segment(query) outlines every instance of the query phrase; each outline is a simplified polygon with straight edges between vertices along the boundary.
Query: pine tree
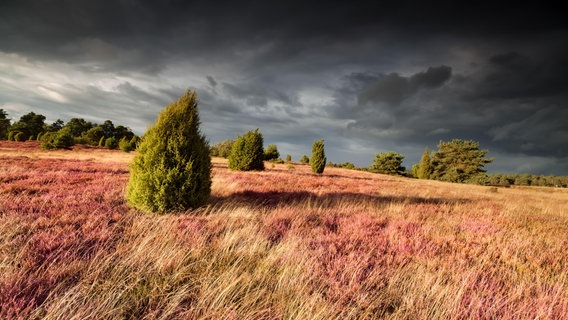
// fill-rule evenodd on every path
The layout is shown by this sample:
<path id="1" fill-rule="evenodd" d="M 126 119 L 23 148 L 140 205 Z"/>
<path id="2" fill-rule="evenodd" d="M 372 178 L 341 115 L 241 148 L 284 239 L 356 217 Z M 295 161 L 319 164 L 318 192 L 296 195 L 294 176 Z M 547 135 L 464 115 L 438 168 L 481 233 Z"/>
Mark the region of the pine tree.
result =
<path id="1" fill-rule="evenodd" d="M 432 171 L 432 167 L 430 157 L 430 153 L 428 148 L 426 147 L 418 166 L 417 177 L 420 179 L 429 179 Z"/>
<path id="2" fill-rule="evenodd" d="M 198 207 L 206 203 L 210 195 L 211 187 L 211 162 L 208 143 L 199 130 L 199 119 L 196 95 L 193 91 L 187 90 L 177 101 L 170 104 L 161 112 L 155 124 L 147 130 L 143 140 L 138 147 L 138 153 L 130 166 L 131 173 L 126 192 L 126 199 L 130 205 L 143 211 L 163 213 L 178 210 L 185 210 Z"/>
<path id="3" fill-rule="evenodd" d="M 312 148 L 312 155 L 310 161 L 312 172 L 320 174 L 323 173 L 327 160 L 325 155 L 324 144 L 324 140 L 322 139 L 323 140 L 314 141 Z"/>
<path id="4" fill-rule="evenodd" d="M 404 175 L 406 168 L 402 166 L 402 164 L 404 157 L 403 155 L 395 152 L 389 151 L 391 152 L 384 152 L 377 154 L 372 165 L 369 167 L 369 171 L 377 173 L 393 175 Z"/>
<path id="5" fill-rule="evenodd" d="M 440 141 L 438 145 L 439 150 L 433 153 L 432 160 L 432 169 L 431 178 L 444 181 L 455 182 L 464 182 L 486 172 L 483 168 L 485 164 L 491 163 L 494 160 L 485 158 L 487 150 L 479 150 L 479 143 L 471 140 L 465 140 L 455 139 L 449 142 Z"/>

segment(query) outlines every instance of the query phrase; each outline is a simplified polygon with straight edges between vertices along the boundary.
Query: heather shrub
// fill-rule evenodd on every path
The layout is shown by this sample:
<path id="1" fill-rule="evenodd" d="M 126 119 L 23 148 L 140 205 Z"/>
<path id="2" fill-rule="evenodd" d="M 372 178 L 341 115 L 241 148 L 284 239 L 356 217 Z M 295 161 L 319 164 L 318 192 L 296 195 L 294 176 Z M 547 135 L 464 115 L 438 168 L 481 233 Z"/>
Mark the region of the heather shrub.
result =
<path id="1" fill-rule="evenodd" d="M 264 170 L 264 166 L 263 137 L 257 128 L 255 131 L 249 131 L 242 136 L 237 137 L 237 138 L 233 144 L 228 165 L 230 169 L 240 171 Z"/>
<path id="2" fill-rule="evenodd" d="M 147 130 L 143 140 L 138 144 L 138 153 L 130 166 L 130 178 L 126 191 L 126 199 L 131 206 L 146 212 L 157 212 L 162 213 L 177 210 L 185 210 L 198 207 L 206 203 L 211 193 L 211 163 L 209 145 L 199 129 L 200 122 L 198 112 L 196 94 L 188 89 L 177 101 L 170 104 L 161 112 L 155 124 Z"/>
<path id="3" fill-rule="evenodd" d="M 327 159 L 326 159 L 324 147 L 324 140 L 318 140 L 313 143 L 312 150 L 312 155 L 310 161 L 311 167 L 313 172 L 319 174 L 323 173 L 326 163 Z"/>

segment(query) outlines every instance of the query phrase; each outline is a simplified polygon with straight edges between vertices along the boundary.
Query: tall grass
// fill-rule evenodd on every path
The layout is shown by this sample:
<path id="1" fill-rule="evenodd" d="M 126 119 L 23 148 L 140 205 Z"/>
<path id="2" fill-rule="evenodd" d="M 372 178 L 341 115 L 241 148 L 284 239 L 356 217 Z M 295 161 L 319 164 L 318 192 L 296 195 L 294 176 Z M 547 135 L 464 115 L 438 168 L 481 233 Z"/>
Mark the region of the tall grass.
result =
<path id="1" fill-rule="evenodd" d="M 76 151 L 80 160 L 71 159 L 68 152 L 58 159 L 34 147 L 22 154 L 16 149 L 20 144 L 1 142 L 0 153 L 0 319 L 104 319 L 125 318 L 148 319 L 449 319 L 564 319 L 568 314 L 568 194 L 558 189 L 499 189 L 495 193 L 484 187 L 413 180 L 328 167 L 323 175 L 313 175 L 307 165 L 296 164 L 292 170 L 281 164 L 262 172 L 230 172 L 223 159 L 214 159 L 212 198 L 207 207 L 193 211 L 161 216 L 144 215 L 128 208 L 123 200 L 128 175 L 127 160 L 120 152 L 92 149 Z"/>

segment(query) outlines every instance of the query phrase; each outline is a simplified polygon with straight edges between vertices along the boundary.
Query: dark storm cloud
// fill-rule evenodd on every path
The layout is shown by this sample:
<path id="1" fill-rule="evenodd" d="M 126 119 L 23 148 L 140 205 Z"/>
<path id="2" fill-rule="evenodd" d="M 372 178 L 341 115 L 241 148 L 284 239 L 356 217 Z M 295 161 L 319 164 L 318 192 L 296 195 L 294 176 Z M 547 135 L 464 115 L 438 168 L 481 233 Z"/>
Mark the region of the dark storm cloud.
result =
<path id="1" fill-rule="evenodd" d="M 0 4 L 0 108 L 19 113 L 38 110 L 53 118 L 64 118 L 68 115 L 99 119 L 112 119 L 143 131 L 163 106 L 176 99 L 188 87 L 197 90 L 204 130 L 213 143 L 261 126 L 267 142 L 283 144 L 296 152 L 309 153 L 312 140 L 324 137 L 333 162 L 353 161 L 366 166 L 375 152 L 392 149 L 407 153 L 408 162 L 417 161 L 425 145 L 433 147 L 441 139 L 459 138 L 476 140 L 511 166 L 495 163 L 496 167 L 511 171 L 521 170 L 521 159 L 546 164 L 555 164 L 559 171 L 568 174 L 566 166 L 557 165 L 567 157 L 567 97 L 565 85 L 568 74 L 568 31 L 561 7 L 550 4 L 538 8 L 536 4 L 481 2 L 466 4 L 450 1 L 328 1 L 324 3 L 301 1 L 258 2 L 252 1 L 136 1 L 8 0 Z"/>

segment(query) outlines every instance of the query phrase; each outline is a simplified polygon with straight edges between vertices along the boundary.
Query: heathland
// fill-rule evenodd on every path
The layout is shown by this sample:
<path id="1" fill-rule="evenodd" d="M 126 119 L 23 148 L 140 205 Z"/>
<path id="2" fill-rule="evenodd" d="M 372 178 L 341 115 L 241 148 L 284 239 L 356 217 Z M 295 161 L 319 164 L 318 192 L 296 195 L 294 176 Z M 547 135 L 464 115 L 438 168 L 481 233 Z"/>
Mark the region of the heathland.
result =
<path id="1" fill-rule="evenodd" d="M 230 172 L 225 159 L 213 158 L 211 200 L 201 209 L 162 215 L 144 214 L 126 206 L 124 194 L 133 154 L 99 148 L 76 146 L 71 150 L 44 151 L 37 142 L 0 141 L 0 318 L 79 319 L 363 319 L 562 319 L 568 317 L 568 190 L 555 188 L 500 188 L 404 178 L 330 167 L 321 175 L 313 174 L 308 164 L 266 164 L 265 172 Z"/>

